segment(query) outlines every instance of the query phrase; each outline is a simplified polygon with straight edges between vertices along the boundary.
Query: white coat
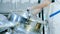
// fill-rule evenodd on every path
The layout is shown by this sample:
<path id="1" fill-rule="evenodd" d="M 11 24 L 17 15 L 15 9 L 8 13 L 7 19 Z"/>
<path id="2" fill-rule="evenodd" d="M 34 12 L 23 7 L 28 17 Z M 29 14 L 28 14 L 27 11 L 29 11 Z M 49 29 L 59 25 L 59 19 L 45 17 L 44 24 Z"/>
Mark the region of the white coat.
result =
<path id="1" fill-rule="evenodd" d="M 49 20 L 48 18 L 49 22 L 49 30 L 48 34 L 60 34 L 60 3 L 56 2 L 59 1 L 60 2 L 59 0 L 56 0 L 54 3 L 50 4 L 49 15 Z M 52 16 L 50 15 L 55 14 Z M 51 16 L 51 17 L 50 18 L 50 16 Z"/>

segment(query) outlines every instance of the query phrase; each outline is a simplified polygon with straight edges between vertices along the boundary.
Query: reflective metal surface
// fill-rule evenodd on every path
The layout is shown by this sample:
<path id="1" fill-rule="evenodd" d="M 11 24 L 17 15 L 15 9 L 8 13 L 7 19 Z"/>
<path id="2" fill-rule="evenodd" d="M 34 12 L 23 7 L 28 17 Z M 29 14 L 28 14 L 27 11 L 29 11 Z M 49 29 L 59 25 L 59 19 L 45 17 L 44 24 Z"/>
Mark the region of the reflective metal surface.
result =
<path id="1" fill-rule="evenodd" d="M 0 14 L 0 32 L 1 32 L 7 29 L 6 27 L 1 27 L 2 26 L 4 26 L 8 21 L 7 17 L 1 14 Z"/>
<path id="2" fill-rule="evenodd" d="M 25 18 L 20 15 L 14 13 L 10 15 L 9 21 L 16 22 L 25 23 L 27 20 L 27 18 Z"/>

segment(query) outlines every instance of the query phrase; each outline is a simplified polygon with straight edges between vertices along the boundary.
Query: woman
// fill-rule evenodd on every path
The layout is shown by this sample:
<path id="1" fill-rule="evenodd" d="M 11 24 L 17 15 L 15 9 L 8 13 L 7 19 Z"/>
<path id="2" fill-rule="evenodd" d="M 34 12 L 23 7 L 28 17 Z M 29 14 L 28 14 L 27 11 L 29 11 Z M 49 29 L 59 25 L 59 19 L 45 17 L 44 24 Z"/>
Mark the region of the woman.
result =
<path id="1" fill-rule="evenodd" d="M 49 12 L 50 14 L 48 22 L 49 22 L 49 30 L 48 34 L 60 34 L 60 0 L 55 0 L 55 2 L 51 4 L 50 3 L 52 3 L 48 0 L 44 0 L 46 1 L 42 3 L 35 7 L 30 8 L 29 10 L 41 9 L 49 5 L 50 4 L 50 8 L 49 8 L 51 12 Z M 34 15 L 39 13 L 39 10 L 38 12 L 36 11 L 33 13 Z"/>

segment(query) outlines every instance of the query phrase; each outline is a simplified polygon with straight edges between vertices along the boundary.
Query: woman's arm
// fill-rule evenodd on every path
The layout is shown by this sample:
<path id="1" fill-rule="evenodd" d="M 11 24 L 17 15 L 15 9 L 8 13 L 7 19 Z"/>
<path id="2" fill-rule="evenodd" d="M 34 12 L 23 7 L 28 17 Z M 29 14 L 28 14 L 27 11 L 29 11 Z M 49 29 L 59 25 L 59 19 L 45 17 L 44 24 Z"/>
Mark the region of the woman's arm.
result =
<path id="1" fill-rule="evenodd" d="M 39 10 L 47 6 L 51 3 L 49 0 L 45 0 L 45 1 L 41 3 L 37 6 L 32 7 L 31 9 L 31 6 L 29 10 L 37 10 L 35 11 L 31 14 L 35 15 L 39 13 L 40 11 Z"/>
<path id="2" fill-rule="evenodd" d="M 32 10 L 39 9 L 43 8 L 47 6 L 51 3 L 49 0 L 45 0 L 45 1 L 41 3 L 37 6 L 35 6 L 31 8 Z"/>

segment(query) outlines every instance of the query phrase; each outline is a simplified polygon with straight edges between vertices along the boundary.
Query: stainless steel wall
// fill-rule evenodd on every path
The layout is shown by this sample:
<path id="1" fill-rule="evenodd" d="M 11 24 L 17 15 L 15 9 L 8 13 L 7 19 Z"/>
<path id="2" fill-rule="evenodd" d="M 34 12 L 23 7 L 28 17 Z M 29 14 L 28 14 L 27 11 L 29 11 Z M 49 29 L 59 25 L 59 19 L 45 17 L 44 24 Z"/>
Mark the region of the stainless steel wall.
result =
<path id="1" fill-rule="evenodd" d="M 21 9 L 25 9 L 30 6 L 35 5 L 37 4 L 37 0 L 28 0 L 30 1 L 26 0 L 25 1 L 23 0 L 0 0 L 0 13 L 6 13 L 11 11 L 9 10 L 16 10 Z"/>

